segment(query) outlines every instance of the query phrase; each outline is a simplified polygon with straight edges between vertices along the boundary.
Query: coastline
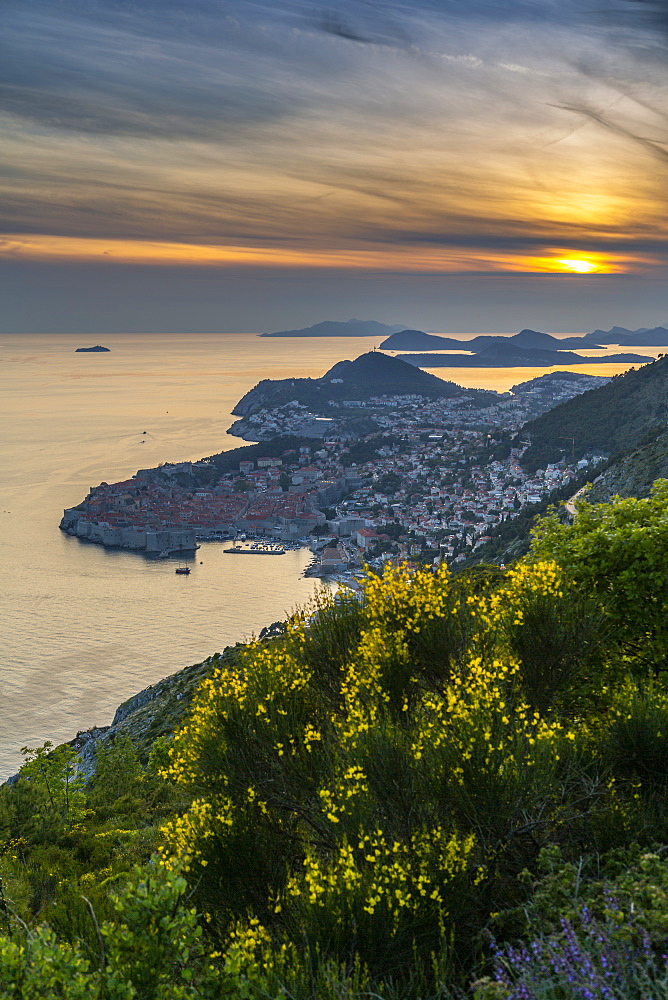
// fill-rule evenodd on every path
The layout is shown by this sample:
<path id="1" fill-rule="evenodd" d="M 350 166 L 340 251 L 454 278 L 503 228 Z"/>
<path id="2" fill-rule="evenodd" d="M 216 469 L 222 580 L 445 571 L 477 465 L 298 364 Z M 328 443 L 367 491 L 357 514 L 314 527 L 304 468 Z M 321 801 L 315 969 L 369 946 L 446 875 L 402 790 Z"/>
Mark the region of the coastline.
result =
<path id="1" fill-rule="evenodd" d="M 259 339 L 253 334 L 177 336 L 114 334 L 105 339 L 113 353 L 86 356 L 85 365 L 73 349 L 83 342 L 80 334 L 2 336 L 6 381 L 7 433 L 0 444 L 7 481 L 2 526 L 5 591 L 0 625 L 8 636 L 0 721 L 4 738 L 0 750 L 0 775 L 9 775 L 18 769 L 20 746 L 47 738 L 58 744 L 86 725 L 109 723 L 123 698 L 255 631 L 309 600 L 318 581 L 302 575 L 312 555 L 302 548 L 276 560 L 231 560 L 218 545 L 203 546 L 190 577 L 174 577 L 174 559 L 161 560 L 125 549 L 80 543 L 56 528 L 64 508 L 76 507 L 91 485 L 105 479 L 124 480 L 140 467 L 155 466 L 166 459 L 195 461 L 220 450 L 254 447 L 227 434 L 234 405 L 259 379 L 319 376 L 342 357 L 353 357 L 373 344 L 364 338 L 324 340 Z M 544 371 L 448 371 L 456 382 L 503 391 Z M 622 366 L 597 366 L 590 374 L 616 375 Z M 268 444 L 261 444 L 256 454 L 267 454 Z"/>

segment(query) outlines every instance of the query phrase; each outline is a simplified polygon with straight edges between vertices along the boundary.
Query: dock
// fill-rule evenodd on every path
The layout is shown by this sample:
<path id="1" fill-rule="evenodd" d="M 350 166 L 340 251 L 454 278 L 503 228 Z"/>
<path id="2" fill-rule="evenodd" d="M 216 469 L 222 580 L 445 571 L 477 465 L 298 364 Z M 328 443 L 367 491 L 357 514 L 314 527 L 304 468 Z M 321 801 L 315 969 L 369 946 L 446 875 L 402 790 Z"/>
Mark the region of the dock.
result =
<path id="1" fill-rule="evenodd" d="M 255 543 L 248 546 L 236 545 L 228 549 L 222 550 L 227 554 L 247 554 L 270 555 L 281 555 L 285 554 L 285 548 L 277 544 Z"/>

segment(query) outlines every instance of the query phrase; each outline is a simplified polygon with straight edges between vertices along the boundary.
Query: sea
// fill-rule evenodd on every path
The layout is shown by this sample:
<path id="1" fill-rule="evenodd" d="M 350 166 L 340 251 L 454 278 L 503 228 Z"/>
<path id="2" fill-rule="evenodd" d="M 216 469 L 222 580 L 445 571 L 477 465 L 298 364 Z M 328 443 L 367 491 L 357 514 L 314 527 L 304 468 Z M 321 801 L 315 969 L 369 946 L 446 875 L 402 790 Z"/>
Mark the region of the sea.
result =
<path id="1" fill-rule="evenodd" d="M 243 394 L 263 378 L 318 377 L 339 360 L 355 357 L 379 344 L 372 338 L 259 338 L 256 334 L 9 335 L 0 335 L 0 550 L 2 659 L 0 669 L 0 781 L 17 771 L 23 746 L 40 746 L 46 739 L 58 744 L 91 727 L 109 724 L 117 705 L 146 686 L 233 643 L 249 639 L 267 625 L 308 603 L 319 583 L 302 575 L 311 557 L 306 547 L 277 558 L 242 559 L 224 554 L 222 543 L 202 543 L 190 576 L 177 576 L 173 560 L 153 561 L 140 554 L 107 549 L 66 536 L 58 528 L 63 509 L 79 503 L 93 485 L 130 478 L 137 470 L 168 462 L 197 459 L 246 443 L 225 433 L 233 421 L 231 410 Z M 515 383 L 546 373 L 546 369 L 461 369 L 432 369 L 434 375 L 468 386 L 506 391 Z M 572 370 L 611 375 L 625 370 L 625 365 L 582 365 Z M 111 353 L 75 353 L 77 346 L 108 346 Z M 657 350 L 634 348 L 634 352 L 656 355 Z"/>

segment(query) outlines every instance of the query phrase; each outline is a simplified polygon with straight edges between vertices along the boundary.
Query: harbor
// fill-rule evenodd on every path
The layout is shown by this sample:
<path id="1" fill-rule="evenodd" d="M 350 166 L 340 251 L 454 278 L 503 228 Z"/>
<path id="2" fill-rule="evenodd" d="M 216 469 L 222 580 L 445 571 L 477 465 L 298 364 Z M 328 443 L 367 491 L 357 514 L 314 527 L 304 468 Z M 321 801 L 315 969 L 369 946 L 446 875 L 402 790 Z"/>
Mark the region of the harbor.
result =
<path id="1" fill-rule="evenodd" d="M 286 551 L 285 547 L 278 543 L 259 541 L 257 542 L 236 543 L 232 548 L 222 550 L 226 554 L 246 554 L 269 555 L 284 555 Z"/>

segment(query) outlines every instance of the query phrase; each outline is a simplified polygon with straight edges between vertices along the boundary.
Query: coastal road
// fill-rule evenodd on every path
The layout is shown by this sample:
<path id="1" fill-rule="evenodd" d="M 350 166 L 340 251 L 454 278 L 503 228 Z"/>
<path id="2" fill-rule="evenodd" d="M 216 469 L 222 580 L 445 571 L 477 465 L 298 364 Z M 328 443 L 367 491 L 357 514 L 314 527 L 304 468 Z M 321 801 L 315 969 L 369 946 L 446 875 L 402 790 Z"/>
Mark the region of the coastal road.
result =
<path id="1" fill-rule="evenodd" d="M 570 498 L 564 504 L 565 508 L 572 517 L 575 517 L 577 512 L 575 506 L 575 502 L 580 495 L 586 490 L 589 484 L 582 487 Z"/>

